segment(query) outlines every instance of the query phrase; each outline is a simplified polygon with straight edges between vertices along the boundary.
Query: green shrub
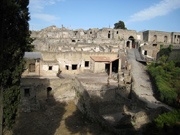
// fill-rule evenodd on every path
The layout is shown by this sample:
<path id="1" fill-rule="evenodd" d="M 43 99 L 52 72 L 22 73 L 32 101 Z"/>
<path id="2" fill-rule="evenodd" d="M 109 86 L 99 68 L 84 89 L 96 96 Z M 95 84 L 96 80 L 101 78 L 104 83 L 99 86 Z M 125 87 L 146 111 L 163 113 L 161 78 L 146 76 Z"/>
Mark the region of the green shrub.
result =
<path id="1" fill-rule="evenodd" d="M 162 64 L 163 63 L 153 63 L 147 67 L 148 71 L 150 74 L 156 86 L 158 95 L 160 100 L 170 105 L 174 105 L 174 104 L 176 100 L 177 94 L 176 92 L 179 91 L 180 77 L 179 79 L 180 73 L 180 69 L 179 67 L 175 67 L 176 63 L 174 61 L 170 61 L 170 62 Z"/>
<path id="2" fill-rule="evenodd" d="M 180 110 L 177 110 L 170 112 L 162 114 L 163 115 L 159 115 L 159 117 L 152 122 L 155 123 L 155 124 L 157 128 L 161 128 L 165 125 L 163 124 L 170 124 L 168 125 L 172 126 L 176 125 L 176 122 L 180 122 Z"/>

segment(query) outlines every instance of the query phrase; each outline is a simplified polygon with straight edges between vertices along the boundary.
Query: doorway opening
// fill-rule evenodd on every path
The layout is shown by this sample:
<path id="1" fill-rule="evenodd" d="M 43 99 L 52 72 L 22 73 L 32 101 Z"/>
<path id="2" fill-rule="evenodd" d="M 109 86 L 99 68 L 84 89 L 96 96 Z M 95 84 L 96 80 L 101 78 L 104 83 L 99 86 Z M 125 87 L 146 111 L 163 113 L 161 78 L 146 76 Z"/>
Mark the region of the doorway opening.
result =
<path id="1" fill-rule="evenodd" d="M 48 99 L 53 95 L 51 94 L 52 88 L 51 87 L 47 87 L 47 99 Z"/>
<path id="2" fill-rule="evenodd" d="M 132 41 L 132 48 L 135 48 L 135 40 L 133 36 L 130 36 L 128 39 Z"/>
<path id="3" fill-rule="evenodd" d="M 118 73 L 119 61 L 119 59 L 118 59 L 112 62 L 112 72 Z"/>
<path id="4" fill-rule="evenodd" d="M 130 41 L 127 41 L 126 47 L 128 47 L 129 49 L 130 45 Z"/>
<path id="5" fill-rule="evenodd" d="M 105 70 L 108 75 L 109 75 L 110 65 L 111 64 L 107 63 L 105 65 Z"/>

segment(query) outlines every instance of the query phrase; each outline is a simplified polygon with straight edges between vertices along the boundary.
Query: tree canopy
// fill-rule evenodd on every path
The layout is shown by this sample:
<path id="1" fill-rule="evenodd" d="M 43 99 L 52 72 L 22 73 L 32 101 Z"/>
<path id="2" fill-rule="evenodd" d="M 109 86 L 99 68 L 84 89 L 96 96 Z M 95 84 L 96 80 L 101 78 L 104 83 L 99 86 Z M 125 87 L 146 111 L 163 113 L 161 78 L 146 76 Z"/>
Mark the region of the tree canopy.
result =
<path id="1" fill-rule="evenodd" d="M 4 119 L 4 124 L 9 128 L 11 128 L 15 118 L 17 109 L 19 103 L 20 95 L 20 81 L 21 75 L 23 71 L 25 62 L 23 59 L 24 53 L 26 51 L 31 51 L 33 47 L 30 45 L 31 41 L 28 22 L 30 18 L 28 10 L 29 11 L 28 7 L 29 3 L 29 0 L 1 0 L 0 3 L 0 58 L 0 89 L 2 94 L 3 92 L 3 103 L 4 115 L 3 113 Z"/>
<path id="2" fill-rule="evenodd" d="M 127 29 L 125 26 L 124 22 L 120 20 L 119 22 L 114 24 L 114 29 Z"/>

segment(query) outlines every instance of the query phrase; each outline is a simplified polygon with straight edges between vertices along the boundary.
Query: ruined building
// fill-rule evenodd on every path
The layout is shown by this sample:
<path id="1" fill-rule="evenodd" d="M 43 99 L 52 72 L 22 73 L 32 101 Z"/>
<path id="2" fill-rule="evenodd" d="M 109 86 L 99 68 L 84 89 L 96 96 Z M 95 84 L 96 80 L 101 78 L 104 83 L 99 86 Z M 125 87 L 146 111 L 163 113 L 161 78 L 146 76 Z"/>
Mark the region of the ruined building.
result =
<path id="1" fill-rule="evenodd" d="M 133 90 L 131 70 L 131 66 L 128 62 L 127 53 L 127 49 L 138 48 L 140 57 L 145 59 L 156 60 L 160 48 L 160 44 L 166 46 L 172 43 L 175 48 L 179 48 L 180 44 L 180 33 L 174 32 L 149 31 L 139 32 L 132 30 L 114 29 L 108 28 L 83 30 L 83 29 L 74 30 L 63 28 L 58 28 L 55 26 L 51 26 L 39 31 L 32 31 L 31 37 L 35 39 L 32 44 L 35 45 L 35 52 L 28 52 L 24 54 L 27 62 L 25 70 L 22 76 L 21 87 L 21 91 L 22 95 L 20 108 L 26 111 L 30 111 L 40 109 L 39 100 L 47 99 L 53 96 L 56 100 L 61 101 L 73 100 L 77 106 L 83 113 L 87 113 L 89 117 L 102 123 L 106 123 L 103 118 L 105 118 L 107 113 L 122 112 L 137 110 L 133 112 L 139 112 L 139 110 L 146 111 L 146 103 L 139 100 Z M 94 115 L 92 107 L 98 105 L 99 110 L 95 113 L 99 112 L 98 114 Z M 71 76 L 70 79 L 62 76 Z"/>

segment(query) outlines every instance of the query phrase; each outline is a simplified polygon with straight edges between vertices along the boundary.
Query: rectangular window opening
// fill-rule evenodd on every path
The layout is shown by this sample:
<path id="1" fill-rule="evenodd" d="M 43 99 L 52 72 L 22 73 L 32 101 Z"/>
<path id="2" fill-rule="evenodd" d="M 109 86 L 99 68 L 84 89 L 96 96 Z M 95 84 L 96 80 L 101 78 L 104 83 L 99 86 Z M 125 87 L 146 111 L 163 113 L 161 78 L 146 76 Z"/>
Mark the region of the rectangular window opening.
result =
<path id="1" fill-rule="evenodd" d="M 76 65 L 72 65 L 72 70 L 77 70 L 77 63 Z"/>
<path id="2" fill-rule="evenodd" d="M 89 61 L 85 61 L 85 67 L 89 67 Z"/>
<path id="3" fill-rule="evenodd" d="M 24 96 L 26 97 L 30 97 L 30 89 L 24 89 Z"/>
<path id="4" fill-rule="evenodd" d="M 72 40 L 72 42 L 77 42 L 74 40 Z"/>
<path id="5" fill-rule="evenodd" d="M 157 44 L 153 44 L 153 46 L 157 46 Z"/>
<path id="6" fill-rule="evenodd" d="M 49 70 L 52 70 L 52 66 L 49 66 Z"/>

